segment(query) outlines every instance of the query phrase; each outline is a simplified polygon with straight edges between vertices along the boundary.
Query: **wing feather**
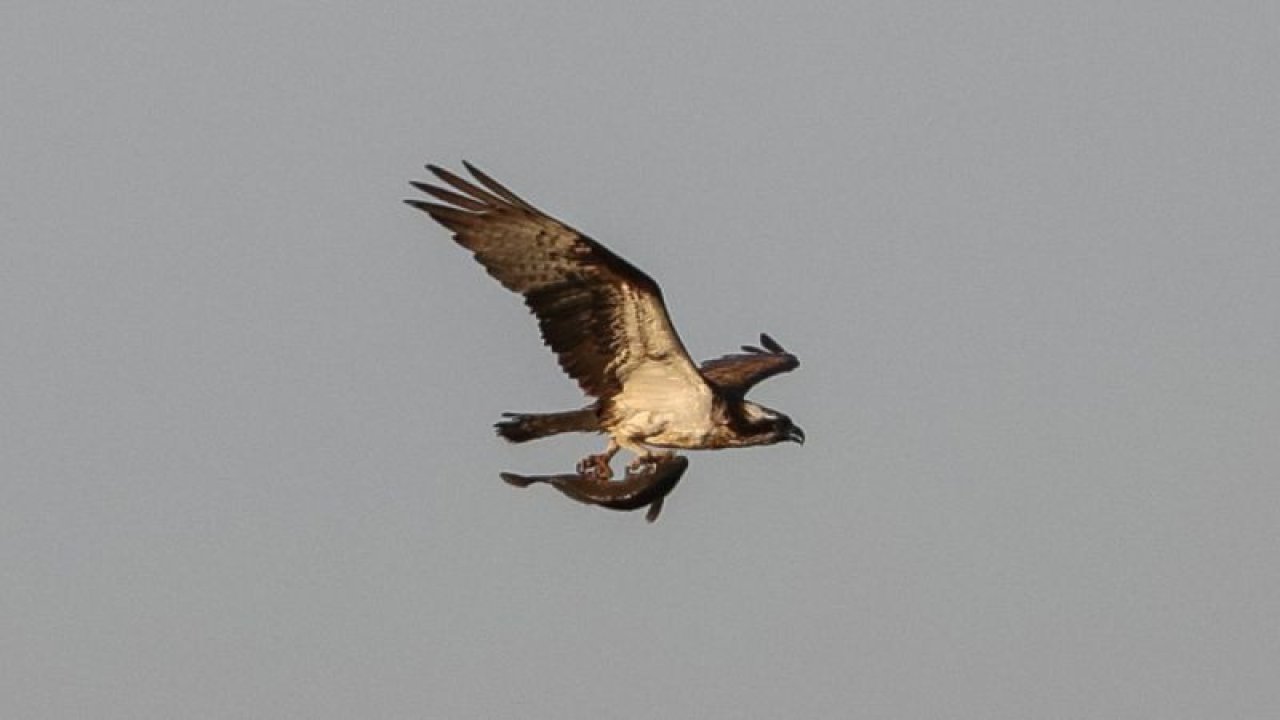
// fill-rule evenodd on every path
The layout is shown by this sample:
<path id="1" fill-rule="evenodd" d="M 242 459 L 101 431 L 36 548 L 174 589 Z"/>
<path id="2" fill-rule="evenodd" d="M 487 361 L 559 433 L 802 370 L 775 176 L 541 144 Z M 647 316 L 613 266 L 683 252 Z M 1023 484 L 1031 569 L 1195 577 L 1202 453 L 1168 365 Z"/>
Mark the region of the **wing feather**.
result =
<path id="1" fill-rule="evenodd" d="M 419 190 L 447 203 L 462 209 L 477 212 L 484 211 L 488 207 L 484 203 L 448 190 L 417 181 L 411 181 L 410 185 Z"/>
<path id="2" fill-rule="evenodd" d="M 441 180 L 456 189 L 474 198 L 485 205 L 496 208 L 506 204 L 499 198 L 478 187 L 469 181 L 442 167 L 429 164 L 425 167 Z"/>
<path id="3" fill-rule="evenodd" d="M 513 205 L 537 213 L 537 209 L 485 173 L 466 161 L 462 161 L 464 166 L 481 184 Z"/>
<path id="4" fill-rule="evenodd" d="M 764 348 L 748 345 L 742 346 L 743 353 L 727 355 L 704 362 L 698 369 L 709 383 L 727 393 L 740 397 L 757 384 L 770 377 L 796 369 L 799 364 L 798 358 L 785 350 L 767 334 L 761 334 L 760 344 Z"/>
<path id="5" fill-rule="evenodd" d="M 423 211 L 454 233 L 454 240 L 469 251 L 502 286 L 521 295 L 538 320 L 543 340 L 556 354 L 562 368 L 588 394 L 599 397 L 618 392 L 629 376 L 643 365 L 659 363 L 666 373 L 703 388 L 706 382 L 689 357 L 670 320 L 658 285 L 646 274 L 594 240 L 538 210 L 486 174 L 464 162 L 475 183 L 436 165 L 426 168 L 447 187 L 417 182 L 410 184 L 442 203 L 411 199 L 404 202 Z"/>

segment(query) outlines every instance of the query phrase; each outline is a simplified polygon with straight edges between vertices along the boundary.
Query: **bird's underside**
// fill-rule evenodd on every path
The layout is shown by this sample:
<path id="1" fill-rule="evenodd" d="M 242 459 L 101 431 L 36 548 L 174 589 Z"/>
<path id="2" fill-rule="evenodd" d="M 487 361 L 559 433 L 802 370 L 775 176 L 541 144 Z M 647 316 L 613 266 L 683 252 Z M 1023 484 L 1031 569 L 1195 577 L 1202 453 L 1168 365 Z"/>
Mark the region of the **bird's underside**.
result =
<path id="1" fill-rule="evenodd" d="M 804 434 L 786 415 L 746 400 L 745 395 L 757 382 L 798 367 L 798 360 L 765 334 L 755 346 L 695 366 L 671 323 L 659 287 L 648 275 L 594 240 L 543 213 L 473 166 L 464 163 L 474 181 L 429 164 L 428 168 L 441 184 L 411 183 L 433 200 L 405 200 L 453 232 L 454 241 L 468 250 L 501 285 L 521 295 L 538 321 L 543 340 L 555 353 L 561 367 L 594 402 L 581 409 L 558 413 L 508 414 L 496 425 L 499 434 L 512 442 L 523 442 L 565 432 L 600 432 L 609 436 L 606 449 L 579 462 L 576 476 L 538 476 L 560 478 L 559 489 L 589 488 L 585 495 L 652 492 L 671 477 L 670 469 L 680 464 L 677 481 L 688 461 L 674 456 L 676 450 L 742 447 L 788 441 L 803 442 Z M 622 448 L 636 455 L 620 488 L 610 486 L 610 460 Z"/>
<path id="2" fill-rule="evenodd" d="M 698 370 L 713 387 L 738 388 L 759 382 L 765 377 L 792 369 L 799 362 L 768 335 L 760 335 L 760 347 L 743 345 L 742 352 L 704 362 Z M 494 426 L 498 434 L 509 441 L 519 443 L 566 432 L 608 432 L 601 422 L 602 406 L 597 402 L 576 410 L 548 413 L 504 413 L 503 418 Z M 706 434 L 693 440 L 672 433 L 648 436 L 640 443 L 644 449 L 627 469 L 631 472 L 642 471 L 646 465 L 660 458 L 669 457 L 674 449 L 720 449 L 758 443 L 740 443 L 740 438 L 726 431 L 727 426 L 709 423 L 712 427 Z M 607 479 L 611 474 L 610 461 L 622 445 L 612 438 L 604 453 L 585 457 L 577 466 L 578 473 L 590 473 Z"/>

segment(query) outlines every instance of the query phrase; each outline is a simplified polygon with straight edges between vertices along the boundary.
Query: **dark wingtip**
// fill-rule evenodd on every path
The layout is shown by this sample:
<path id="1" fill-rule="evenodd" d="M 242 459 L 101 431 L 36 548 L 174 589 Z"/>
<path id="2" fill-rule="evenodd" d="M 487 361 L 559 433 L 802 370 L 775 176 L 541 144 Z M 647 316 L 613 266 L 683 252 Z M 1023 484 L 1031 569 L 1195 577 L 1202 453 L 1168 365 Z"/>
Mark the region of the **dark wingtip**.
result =
<path id="1" fill-rule="evenodd" d="M 461 165 L 486 189 L 511 205 L 527 210 L 537 212 L 533 206 L 470 162 L 463 160 Z"/>
<path id="2" fill-rule="evenodd" d="M 412 207 L 427 213 L 438 222 L 452 228 L 452 223 L 457 222 L 460 218 L 465 216 L 464 212 L 458 209 L 426 201 L 415 199 L 406 199 L 402 202 Z"/>
<path id="3" fill-rule="evenodd" d="M 760 334 L 760 346 L 750 345 L 744 345 L 740 346 L 741 350 L 748 353 L 757 354 L 781 354 L 786 353 L 782 346 L 766 333 Z"/>
<path id="4" fill-rule="evenodd" d="M 456 174 L 441 166 L 433 164 L 427 164 L 425 167 L 429 172 L 452 186 L 455 180 L 459 180 Z"/>
<path id="5" fill-rule="evenodd" d="M 766 333 L 761 333 L 760 338 L 760 342 L 762 346 L 771 352 L 778 353 L 786 352 L 779 343 L 778 343 Z"/>

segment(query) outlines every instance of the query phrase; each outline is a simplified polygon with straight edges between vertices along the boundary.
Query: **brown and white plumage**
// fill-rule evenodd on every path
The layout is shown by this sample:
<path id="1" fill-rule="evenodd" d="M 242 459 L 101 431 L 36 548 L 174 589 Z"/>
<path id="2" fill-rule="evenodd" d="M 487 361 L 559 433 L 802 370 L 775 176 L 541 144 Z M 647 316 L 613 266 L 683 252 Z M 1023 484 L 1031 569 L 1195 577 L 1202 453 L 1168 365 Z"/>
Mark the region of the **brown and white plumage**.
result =
<path id="1" fill-rule="evenodd" d="M 647 457 L 650 447 L 711 448 L 804 439 L 785 416 L 742 400 L 746 390 L 763 379 L 795 368 L 799 362 L 767 336 L 760 336 L 765 349 L 744 346 L 745 354 L 729 355 L 696 367 L 670 321 L 659 286 L 645 273 L 594 240 L 542 212 L 472 165 L 464 163 L 474 182 L 433 164 L 426 167 L 442 184 L 410 183 L 435 200 L 405 200 L 453 232 L 455 241 L 467 249 L 505 287 L 522 295 L 539 322 L 542 337 L 556 354 L 562 367 L 595 402 L 582 410 L 538 415 L 511 415 L 497 426 L 501 435 L 517 442 L 560 432 L 602 430 L 612 437 L 606 454 L 595 458 L 595 468 L 607 473 L 607 459 L 621 446 Z"/>

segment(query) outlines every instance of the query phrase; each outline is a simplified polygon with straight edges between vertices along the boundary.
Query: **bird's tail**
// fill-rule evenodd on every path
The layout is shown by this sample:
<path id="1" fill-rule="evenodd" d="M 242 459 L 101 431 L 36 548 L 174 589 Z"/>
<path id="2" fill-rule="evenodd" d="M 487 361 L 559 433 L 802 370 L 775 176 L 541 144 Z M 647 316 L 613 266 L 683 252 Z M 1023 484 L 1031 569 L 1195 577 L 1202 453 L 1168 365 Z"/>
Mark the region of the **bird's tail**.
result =
<path id="1" fill-rule="evenodd" d="M 495 424 L 495 429 L 500 436 L 513 443 L 521 443 L 564 432 L 596 432 L 600 430 L 599 422 L 593 405 L 576 410 L 552 413 L 529 414 L 519 413 L 504 413 L 502 420 Z"/>

